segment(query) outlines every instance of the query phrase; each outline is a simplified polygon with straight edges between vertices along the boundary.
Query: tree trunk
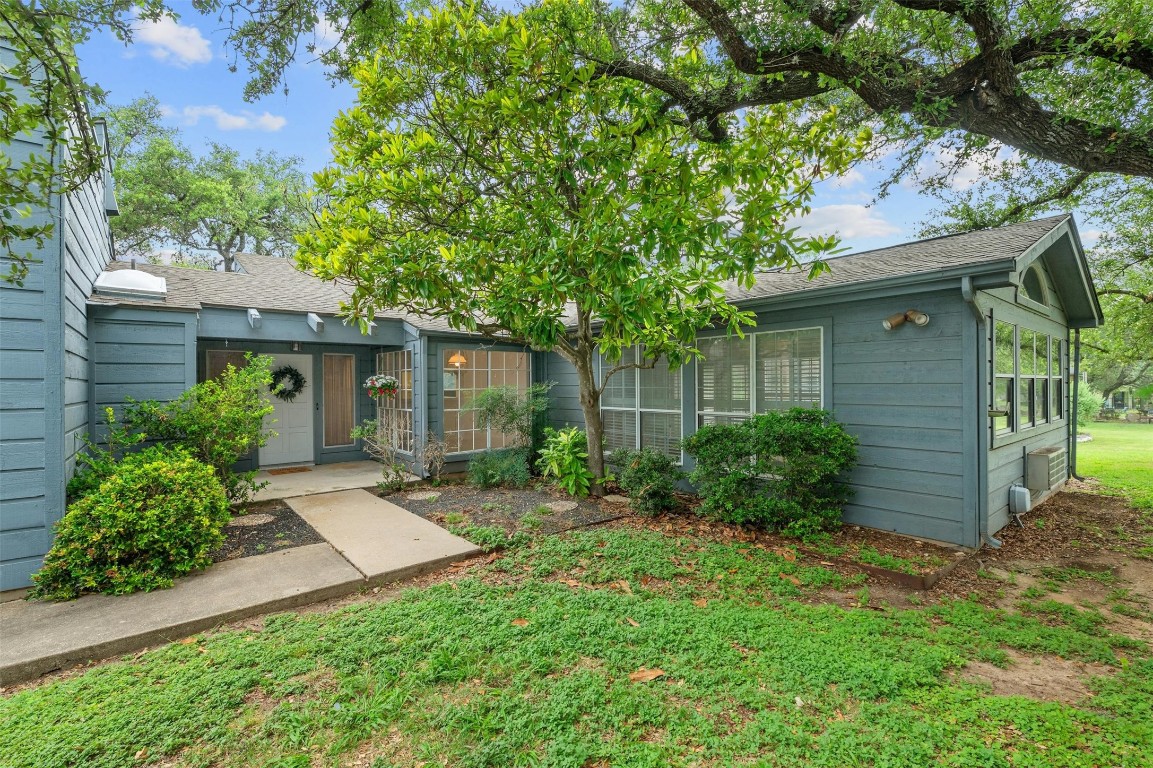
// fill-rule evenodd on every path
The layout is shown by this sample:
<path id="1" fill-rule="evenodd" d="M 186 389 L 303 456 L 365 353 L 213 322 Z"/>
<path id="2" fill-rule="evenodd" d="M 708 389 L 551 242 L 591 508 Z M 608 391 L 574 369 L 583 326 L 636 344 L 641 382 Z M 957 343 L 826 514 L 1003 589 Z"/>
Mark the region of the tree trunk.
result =
<path id="1" fill-rule="evenodd" d="M 605 475 L 604 453 L 603 449 L 604 435 L 600 406 L 600 395 L 593 368 L 592 357 L 592 349 L 582 344 L 571 361 L 577 370 L 580 402 L 585 421 L 588 453 L 588 468 L 594 477 L 589 493 L 597 498 L 604 495 L 603 479 Z"/>

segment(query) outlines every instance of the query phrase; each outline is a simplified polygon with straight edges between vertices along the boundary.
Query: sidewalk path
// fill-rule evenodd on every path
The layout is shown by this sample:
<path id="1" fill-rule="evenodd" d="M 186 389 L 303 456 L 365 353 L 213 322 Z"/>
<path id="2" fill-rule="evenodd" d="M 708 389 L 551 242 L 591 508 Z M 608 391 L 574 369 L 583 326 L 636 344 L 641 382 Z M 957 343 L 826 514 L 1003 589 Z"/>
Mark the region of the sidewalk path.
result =
<path id="1" fill-rule="evenodd" d="M 412 513 L 362 489 L 285 499 L 286 503 L 322 536 L 372 583 L 397 581 L 428 572 L 480 553 L 475 545 Z"/>
<path id="2" fill-rule="evenodd" d="M 400 580 L 426 573 L 480 552 L 474 545 L 411 513 L 360 489 L 291 499 L 288 503 L 329 542 L 219 563 L 199 573 L 179 579 L 171 589 L 121 596 L 91 595 L 65 603 L 14 601 L 0 604 L 0 687 L 71 665 L 135 651 L 156 644 L 170 642 L 231 621 L 355 593 L 366 585 Z"/>

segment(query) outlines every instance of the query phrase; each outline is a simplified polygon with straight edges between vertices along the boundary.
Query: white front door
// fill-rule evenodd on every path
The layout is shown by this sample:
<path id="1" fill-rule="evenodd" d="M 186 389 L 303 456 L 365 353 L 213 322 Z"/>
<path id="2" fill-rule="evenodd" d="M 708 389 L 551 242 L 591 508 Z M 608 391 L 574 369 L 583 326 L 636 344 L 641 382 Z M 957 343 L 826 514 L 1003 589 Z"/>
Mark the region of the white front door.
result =
<path id="1" fill-rule="evenodd" d="M 292 366 L 305 377 L 304 389 L 289 403 L 273 394 L 269 397 L 275 409 L 268 421 L 268 426 L 277 433 L 259 451 L 259 462 L 261 467 L 295 464 L 306 464 L 314 462 L 314 414 L 315 410 L 313 372 L 313 359 L 311 355 L 291 354 L 273 354 L 273 371 L 285 366 Z"/>

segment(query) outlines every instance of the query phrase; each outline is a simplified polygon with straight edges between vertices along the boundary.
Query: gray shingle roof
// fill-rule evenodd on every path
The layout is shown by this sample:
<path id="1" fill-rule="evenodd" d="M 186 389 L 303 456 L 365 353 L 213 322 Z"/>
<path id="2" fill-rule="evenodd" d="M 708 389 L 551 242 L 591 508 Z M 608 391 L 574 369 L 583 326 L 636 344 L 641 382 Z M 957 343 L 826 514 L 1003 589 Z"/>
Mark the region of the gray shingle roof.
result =
<path id="1" fill-rule="evenodd" d="M 729 299 L 736 303 L 846 285 L 864 283 L 892 278 L 939 272 L 955 268 L 1017 258 L 1069 217 L 1065 214 L 1022 223 L 922 240 L 881 249 L 826 259 L 831 270 L 810 281 L 805 270 L 774 270 L 758 274 L 755 285 L 746 290 L 733 285 L 727 292 Z"/>
<path id="2" fill-rule="evenodd" d="M 732 285 L 727 292 L 730 300 L 738 304 L 804 292 L 937 272 L 1017 258 L 1068 218 L 1066 214 L 1023 223 L 941 237 L 827 259 L 831 270 L 810 281 L 803 270 L 774 270 L 758 274 L 755 285 L 747 289 Z M 166 278 L 168 294 L 163 302 L 115 298 L 94 294 L 90 301 L 174 309 L 199 309 L 203 307 L 255 308 L 264 311 L 309 312 L 332 316 L 339 314 L 340 304 L 351 296 L 351 285 L 345 281 L 324 281 L 298 270 L 290 259 L 241 253 L 237 258 L 245 272 L 229 273 L 156 265 L 139 265 L 139 269 Z M 444 320 L 424 318 L 400 312 L 385 312 L 380 317 L 404 320 L 417 328 L 437 332 L 455 332 Z M 108 270 L 132 268 L 127 262 L 112 262 Z"/>
<path id="3" fill-rule="evenodd" d="M 244 253 L 236 256 L 244 272 L 222 272 L 163 265 L 139 264 L 137 269 L 165 278 L 167 282 L 167 296 L 163 302 L 120 298 L 93 294 L 90 300 L 95 303 L 106 303 L 157 308 L 197 310 L 204 307 L 254 308 L 262 311 L 313 312 L 320 315 L 335 316 L 340 313 L 340 304 L 348 300 L 353 289 L 347 281 L 324 281 L 297 269 L 293 260 L 278 257 Z M 452 332 L 451 328 L 442 320 L 419 317 L 401 312 L 381 312 L 378 317 L 408 321 L 416 327 L 434 331 Z M 115 260 L 107 266 L 108 270 L 130 269 L 132 264 Z"/>

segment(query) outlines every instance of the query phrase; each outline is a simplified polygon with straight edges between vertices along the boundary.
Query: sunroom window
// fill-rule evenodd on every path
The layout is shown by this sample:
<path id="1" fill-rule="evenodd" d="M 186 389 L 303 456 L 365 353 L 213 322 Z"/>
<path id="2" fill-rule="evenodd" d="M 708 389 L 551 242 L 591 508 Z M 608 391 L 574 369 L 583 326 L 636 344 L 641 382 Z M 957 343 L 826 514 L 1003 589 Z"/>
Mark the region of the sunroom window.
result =
<path id="1" fill-rule="evenodd" d="M 1059 420 L 1065 417 L 1063 371 L 1066 346 L 1064 341 L 1041 332 L 998 320 L 994 323 L 993 388 L 991 407 L 994 432 L 998 434 L 1009 434 Z"/>
<path id="2" fill-rule="evenodd" d="M 413 353 L 410 349 L 378 353 L 376 357 L 376 373 L 392 377 L 400 383 L 396 395 L 377 398 L 378 418 L 381 427 L 396 450 L 407 453 L 412 453 L 414 440 L 413 423 Z"/>
<path id="3" fill-rule="evenodd" d="M 443 424 L 444 439 L 449 453 L 456 453 L 508 447 L 513 444 L 516 436 L 485 428 L 480 425 L 471 405 L 477 394 L 490 387 L 510 387 L 522 394 L 528 390 L 530 383 L 529 355 L 525 352 L 478 349 L 455 348 L 442 350 Z"/>

